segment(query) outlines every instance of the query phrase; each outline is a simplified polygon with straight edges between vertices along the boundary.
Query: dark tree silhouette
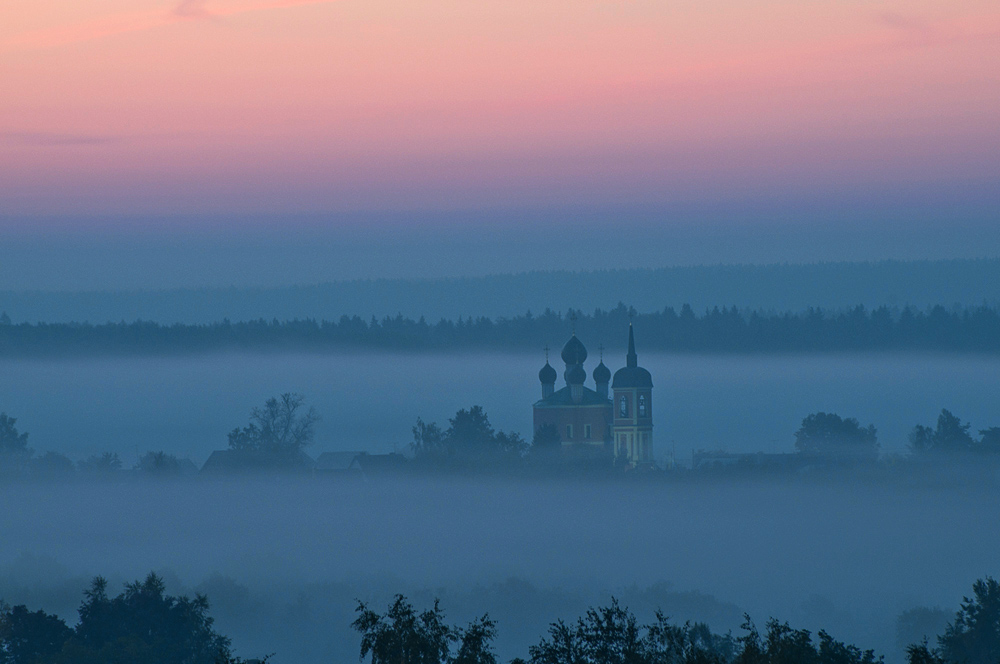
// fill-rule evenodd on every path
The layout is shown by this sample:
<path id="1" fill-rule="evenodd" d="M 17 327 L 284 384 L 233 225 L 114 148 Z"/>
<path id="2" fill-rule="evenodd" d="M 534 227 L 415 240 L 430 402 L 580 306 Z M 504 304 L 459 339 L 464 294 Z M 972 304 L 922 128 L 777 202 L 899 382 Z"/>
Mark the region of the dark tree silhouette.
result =
<path id="1" fill-rule="evenodd" d="M 980 430 L 980 440 L 976 447 L 983 453 L 993 455 L 1000 454 L 1000 427 L 991 427 L 984 430 Z"/>
<path id="2" fill-rule="evenodd" d="M 450 626 L 445 623 L 443 613 L 436 599 L 432 609 L 418 613 L 403 595 L 397 595 L 384 615 L 372 610 L 360 600 L 356 609 L 358 616 L 351 626 L 361 634 L 360 660 L 370 656 L 370 664 L 497 664 L 491 644 L 496 635 L 495 622 L 485 615 L 471 623 L 464 629 Z M 451 653 L 457 643 L 457 652 Z"/>
<path id="3" fill-rule="evenodd" d="M 56 452 L 49 451 L 31 461 L 31 472 L 32 476 L 41 478 L 50 479 L 62 478 L 73 473 L 75 469 L 73 462 L 64 455 Z"/>
<path id="4" fill-rule="evenodd" d="M 458 631 L 460 641 L 458 651 L 452 660 L 450 664 L 496 664 L 497 660 L 492 647 L 492 642 L 496 636 L 496 623 L 485 615 L 471 623 L 467 628 Z"/>
<path id="5" fill-rule="evenodd" d="M 911 645 L 906 648 L 907 660 L 908 664 L 948 664 L 937 652 L 929 648 L 926 638 L 921 644 L 915 644 Z"/>
<path id="6" fill-rule="evenodd" d="M 159 477 L 175 477 L 181 473 L 181 467 L 180 462 L 177 457 L 162 451 L 153 452 L 151 451 L 143 455 L 136 464 L 135 468 L 140 471 L 147 474 Z"/>
<path id="7" fill-rule="evenodd" d="M 561 445 L 561 437 L 557 426 L 548 422 L 537 428 L 533 436 L 532 445 L 533 450 L 542 452 L 547 451 L 558 451 Z"/>
<path id="8" fill-rule="evenodd" d="M 311 443 L 315 432 L 315 425 L 320 419 L 313 406 L 304 411 L 305 397 L 296 393 L 285 393 L 277 397 L 268 399 L 263 407 L 252 408 L 249 425 L 241 429 L 237 428 L 228 434 L 229 446 L 231 450 L 262 452 L 270 454 L 293 456 Z"/>
<path id="9" fill-rule="evenodd" d="M 19 475 L 25 472 L 27 464 L 33 453 L 31 449 L 27 447 L 28 432 L 19 432 L 16 426 L 17 419 L 10 417 L 5 413 L 0 413 L 0 475 Z"/>
<path id="10" fill-rule="evenodd" d="M 16 418 L 9 417 L 6 413 L 0 413 L 0 454 L 22 454 L 29 453 L 27 446 L 28 432 L 20 433 L 16 427 Z"/>
<path id="11" fill-rule="evenodd" d="M 404 596 L 398 594 L 384 616 L 374 611 L 363 602 L 359 602 L 356 611 L 358 616 L 352 625 L 361 635 L 360 659 L 371 655 L 371 664 L 443 664 L 449 661 L 450 648 L 456 637 L 454 630 L 444 623 L 444 616 L 437 600 L 432 609 L 417 613 Z"/>
<path id="12" fill-rule="evenodd" d="M 123 464 L 117 453 L 107 452 L 99 456 L 94 455 L 87 458 L 86 460 L 78 462 L 77 466 L 79 470 L 86 472 L 102 474 L 103 473 L 113 473 L 121 470 Z"/>
<path id="13" fill-rule="evenodd" d="M 803 419 L 801 426 L 795 434 L 795 447 L 798 452 L 832 460 L 872 461 L 877 458 L 878 450 L 877 433 L 873 424 L 863 428 L 855 418 L 843 418 L 833 413 L 818 412 L 811 414 Z"/>
<path id="14" fill-rule="evenodd" d="M 444 431 L 435 423 L 425 423 L 420 417 L 412 429 L 414 441 L 411 445 L 418 462 L 458 468 L 484 468 L 502 464 L 517 463 L 530 447 L 519 434 L 512 432 L 496 431 L 490 422 L 487 414 L 481 406 L 474 405 L 467 409 L 461 409 L 449 421 L 449 428 Z"/>
<path id="15" fill-rule="evenodd" d="M 444 457 L 447 453 L 444 442 L 444 435 L 439 426 L 435 423 L 426 424 L 419 416 L 416 423 L 412 429 L 413 437 L 413 442 L 411 448 L 416 456 L 425 458 L 430 457 Z"/>
<path id="16" fill-rule="evenodd" d="M 973 586 L 973 596 L 964 598 L 954 620 L 939 639 L 940 654 L 947 661 L 965 664 L 995 664 L 1000 661 L 1000 583 L 990 577 L 976 581 Z"/>
<path id="17" fill-rule="evenodd" d="M 165 595 L 163 580 L 151 573 L 145 580 L 127 584 L 120 595 L 109 598 L 104 578 L 95 578 L 79 609 L 79 624 L 72 630 L 60 619 L 40 611 L 31 614 L 24 606 L 10 608 L 0 604 L 0 664 L 100 664 L 141 662 L 145 664 L 243 664 L 244 660 L 234 657 L 230 651 L 229 640 L 214 631 L 207 599 L 200 594 L 193 599 Z"/>
<path id="18" fill-rule="evenodd" d="M 634 615 L 613 598 L 609 606 L 589 609 L 573 626 L 560 620 L 550 625 L 548 636 L 529 649 L 531 664 L 729 664 L 734 654 L 734 643 L 730 637 L 712 634 L 706 625 L 686 623 L 682 626 L 673 625 L 661 612 L 657 611 L 655 623 L 640 626 Z"/>
<path id="19" fill-rule="evenodd" d="M 208 614 L 209 605 L 206 596 L 198 595 L 193 599 L 166 595 L 162 578 L 150 573 L 145 580 L 127 584 L 120 595 L 111 598 L 107 594 L 107 582 L 99 577 L 94 580 L 79 610 L 80 621 L 73 637 L 65 646 L 54 664 L 94 664 L 117 661 L 124 657 L 150 664 L 213 664 L 231 657 L 228 639 L 216 633 L 213 628 L 213 620 Z"/>
<path id="20" fill-rule="evenodd" d="M 747 633 L 738 639 L 740 644 L 740 651 L 734 660 L 735 664 L 875 664 L 883 661 L 883 657 L 877 657 L 872 650 L 863 650 L 836 640 L 822 630 L 817 634 L 819 643 L 815 643 L 810 632 L 806 630 L 792 628 L 786 623 L 771 619 L 768 623 L 766 635 L 762 638 L 748 616 L 742 626 Z"/>
<path id="21" fill-rule="evenodd" d="M 920 425 L 916 426 L 910 434 L 909 439 L 911 450 L 916 453 L 936 452 L 951 454 L 972 452 L 976 447 L 976 442 L 970 434 L 971 425 L 967 423 L 962 423 L 961 419 L 946 409 L 942 409 L 937 421 L 935 429 Z"/>
<path id="22" fill-rule="evenodd" d="M 454 454 L 477 456 L 487 454 L 492 451 L 496 446 L 495 432 L 482 406 L 475 405 L 467 410 L 462 408 L 449 421 L 450 425 L 445 434 L 445 439 Z"/>
<path id="23" fill-rule="evenodd" d="M 12 608 L 0 603 L 0 664 L 31 664 L 50 661 L 62 648 L 74 632 L 57 616 L 47 614 L 42 611 L 31 612 L 23 605 Z"/>

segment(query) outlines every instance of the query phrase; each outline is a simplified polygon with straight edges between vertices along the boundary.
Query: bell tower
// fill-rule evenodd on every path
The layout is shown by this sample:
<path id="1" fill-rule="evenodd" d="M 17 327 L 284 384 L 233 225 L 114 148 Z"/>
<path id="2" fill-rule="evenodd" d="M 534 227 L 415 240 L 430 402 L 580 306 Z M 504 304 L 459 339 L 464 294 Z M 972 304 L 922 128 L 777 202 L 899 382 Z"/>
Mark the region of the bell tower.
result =
<path id="1" fill-rule="evenodd" d="M 652 405 L 651 392 L 653 387 L 650 373 L 645 369 L 638 366 L 633 327 L 630 321 L 626 367 L 618 370 L 614 375 L 612 386 L 613 396 L 613 415 L 612 436 L 616 460 L 634 468 L 644 466 L 652 465 Z"/>

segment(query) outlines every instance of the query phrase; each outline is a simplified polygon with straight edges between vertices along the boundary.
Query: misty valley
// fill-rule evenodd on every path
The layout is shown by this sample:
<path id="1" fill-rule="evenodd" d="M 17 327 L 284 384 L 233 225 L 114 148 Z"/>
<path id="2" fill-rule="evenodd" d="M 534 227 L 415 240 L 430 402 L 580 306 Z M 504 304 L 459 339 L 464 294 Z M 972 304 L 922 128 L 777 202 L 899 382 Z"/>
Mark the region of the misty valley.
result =
<path id="1" fill-rule="evenodd" d="M 177 606 L 204 593 L 216 635 L 227 640 L 228 662 L 274 653 L 273 663 L 356 661 L 363 641 L 374 647 L 432 609 L 437 599 L 444 608 L 433 632 L 451 659 L 474 637 L 483 657 L 537 662 L 809 662 L 803 650 L 793 660 L 781 659 L 784 640 L 802 645 L 805 632 L 829 634 L 834 642 L 815 641 L 817 662 L 864 662 L 868 647 L 891 663 L 935 656 L 935 639 L 951 627 L 972 583 L 994 572 L 1000 540 L 994 517 L 1000 509 L 1000 458 L 992 453 L 993 394 L 1000 393 L 1000 358 L 904 354 L 768 355 L 641 355 L 656 381 L 657 475 L 553 469 L 530 443 L 532 403 L 538 399 L 538 369 L 545 355 L 408 353 L 302 354 L 274 353 L 175 357 L 4 359 L 0 382 L 18 431 L 29 431 L 35 471 L 0 481 L 0 596 L 6 603 L 6 630 L 65 619 L 63 656 L 38 661 L 87 661 L 75 616 L 96 573 L 107 579 L 108 606 Z M 311 458 L 359 452 L 410 464 L 395 473 L 361 465 L 364 472 L 197 473 L 213 451 L 251 445 L 261 404 L 277 393 L 302 399 L 298 417 L 309 416 Z M 438 471 L 419 464 L 429 425 L 455 429 L 456 417 L 480 414 L 505 442 L 521 440 L 525 462 L 498 474 L 467 463 Z M 802 462 L 801 432 L 823 411 L 842 414 L 863 438 L 873 422 L 880 460 L 825 468 Z M 646 635 L 644 659 L 586 659 L 587 621 L 597 616 Z M 942 444 L 950 428 L 988 456 L 918 454 L 912 446 Z M 585 659 L 566 659 L 554 649 L 558 619 L 578 630 L 558 636 Z M 70 474 L 44 465 L 47 451 L 79 464 Z M 753 629 L 759 630 L 764 659 L 749 660 Z M 368 634 L 357 628 L 359 601 L 369 610 Z M 180 459 L 189 466 L 159 466 L 160 459 Z M 113 455 L 113 472 L 97 472 Z"/>

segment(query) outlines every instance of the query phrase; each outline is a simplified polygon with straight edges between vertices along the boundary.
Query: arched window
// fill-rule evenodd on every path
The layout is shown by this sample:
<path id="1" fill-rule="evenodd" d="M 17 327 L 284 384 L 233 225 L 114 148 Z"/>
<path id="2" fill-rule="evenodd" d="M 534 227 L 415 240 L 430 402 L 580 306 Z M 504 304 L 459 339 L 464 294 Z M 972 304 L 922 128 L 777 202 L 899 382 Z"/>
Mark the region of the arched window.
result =
<path id="1" fill-rule="evenodd" d="M 640 395 L 638 398 L 638 413 L 639 417 L 646 417 L 647 415 L 646 400 L 645 395 Z"/>
<path id="2" fill-rule="evenodd" d="M 628 418 L 628 404 L 626 396 L 622 395 L 620 399 L 620 404 L 619 413 L 621 418 Z"/>

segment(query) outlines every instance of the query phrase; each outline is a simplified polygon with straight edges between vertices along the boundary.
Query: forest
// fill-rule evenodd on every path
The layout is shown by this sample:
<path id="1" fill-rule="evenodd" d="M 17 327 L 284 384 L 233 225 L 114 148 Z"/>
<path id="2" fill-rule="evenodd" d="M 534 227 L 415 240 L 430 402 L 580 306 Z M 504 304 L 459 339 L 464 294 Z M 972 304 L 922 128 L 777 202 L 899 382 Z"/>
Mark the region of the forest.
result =
<path id="1" fill-rule="evenodd" d="M 844 310 L 807 309 L 796 313 L 714 307 L 697 314 L 690 305 L 642 314 L 620 302 L 615 308 L 587 313 L 571 309 L 561 313 L 548 309 L 538 315 L 528 312 L 516 317 L 442 319 L 435 323 L 400 315 L 380 319 L 342 316 L 338 321 L 316 319 L 229 321 L 206 324 L 162 324 L 146 321 L 94 323 L 12 323 L 9 316 L 0 313 L 0 357 L 208 353 L 222 351 L 330 351 L 368 349 L 392 351 L 433 351 L 534 350 L 562 344 L 573 330 L 590 341 L 616 348 L 625 343 L 625 328 L 633 321 L 642 351 L 722 353 L 793 353 L 870 351 L 1000 353 L 1000 308 L 990 306 L 913 308 L 883 306 L 871 309 L 860 306 Z"/>

